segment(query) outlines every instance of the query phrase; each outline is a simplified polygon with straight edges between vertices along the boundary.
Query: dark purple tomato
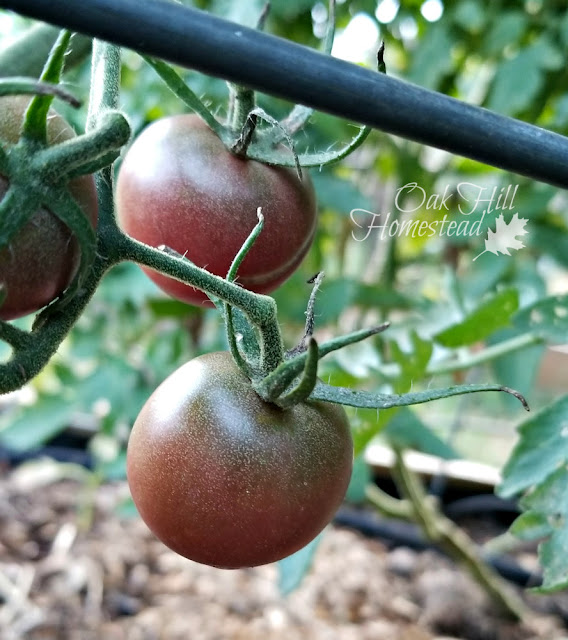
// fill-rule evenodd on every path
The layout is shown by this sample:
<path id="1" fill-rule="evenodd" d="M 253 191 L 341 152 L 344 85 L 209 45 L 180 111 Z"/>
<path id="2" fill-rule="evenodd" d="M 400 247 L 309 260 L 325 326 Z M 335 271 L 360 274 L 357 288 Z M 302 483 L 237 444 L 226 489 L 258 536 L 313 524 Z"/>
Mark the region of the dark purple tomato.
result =
<path id="1" fill-rule="evenodd" d="M 257 222 L 257 208 L 262 207 L 265 223 L 263 231 L 239 269 L 238 282 L 246 288 L 261 293 L 271 292 L 294 272 L 310 247 L 316 227 L 316 204 L 314 190 L 306 170 L 301 181 L 292 169 L 271 166 L 231 154 L 212 130 L 196 115 L 185 114 L 162 119 L 153 123 L 142 132 L 127 152 L 118 175 L 116 194 L 117 215 L 120 225 L 129 235 L 151 246 L 167 245 L 200 266 L 217 275 L 225 277 L 233 259 Z M 201 291 L 146 268 L 146 272 L 167 294 L 191 304 L 202 304 L 208 299 Z"/>
<path id="2" fill-rule="evenodd" d="M 340 405 L 308 401 L 285 410 L 262 400 L 251 387 L 250 382 L 234 363 L 228 351 L 199 356 L 177 370 L 159 386 L 146 403 L 135 422 L 128 445 L 127 472 L 132 496 L 142 518 L 160 540 L 179 554 L 195 561 L 221 568 L 239 568 L 265 564 L 284 558 L 306 545 L 329 523 L 344 496 L 352 470 L 353 447 L 346 413 Z"/>
<path id="3" fill-rule="evenodd" d="M 69 228 L 49 211 L 49 203 L 40 208 L 15 236 L 7 247 L 0 248 L 0 284 L 7 295 L 0 307 L 0 319 L 9 320 L 35 312 L 53 300 L 67 288 L 76 272 L 80 255 L 78 244 Z M 0 144 L 6 149 L 18 141 L 24 113 L 30 100 L 29 96 L 0 97 Z M 70 181 L 69 190 L 87 217 L 96 227 L 98 206 L 93 176 L 83 176 Z M 48 143 L 56 143 L 75 137 L 75 133 L 65 120 L 51 110 L 48 117 Z M 9 185 L 7 177 L 0 175 L 0 200 L 4 197 Z"/>

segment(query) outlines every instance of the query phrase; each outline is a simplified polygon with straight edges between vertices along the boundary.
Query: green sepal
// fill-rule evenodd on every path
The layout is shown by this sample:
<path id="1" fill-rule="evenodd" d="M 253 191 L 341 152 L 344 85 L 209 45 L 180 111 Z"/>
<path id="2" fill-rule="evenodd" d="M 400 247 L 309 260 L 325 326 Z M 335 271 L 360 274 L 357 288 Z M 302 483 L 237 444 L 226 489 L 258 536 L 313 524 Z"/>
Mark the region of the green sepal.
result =
<path id="1" fill-rule="evenodd" d="M 419 404 L 449 397 L 473 393 L 495 391 L 508 393 L 517 397 L 525 409 L 529 410 L 528 404 L 522 395 L 515 391 L 503 386 L 492 384 L 459 385 L 441 389 L 430 389 L 425 391 L 400 394 L 387 394 L 356 390 L 349 388 L 332 386 L 318 381 L 310 398 L 356 407 L 382 409 Z"/>

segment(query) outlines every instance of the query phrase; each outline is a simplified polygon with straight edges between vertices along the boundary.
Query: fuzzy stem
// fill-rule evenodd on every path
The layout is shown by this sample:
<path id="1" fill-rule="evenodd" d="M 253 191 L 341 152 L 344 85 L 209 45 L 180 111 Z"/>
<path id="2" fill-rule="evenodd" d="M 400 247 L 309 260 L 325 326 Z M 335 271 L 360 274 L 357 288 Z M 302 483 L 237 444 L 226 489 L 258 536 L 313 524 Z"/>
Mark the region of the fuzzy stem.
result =
<path id="1" fill-rule="evenodd" d="M 14 344 L 14 353 L 12 359 L 5 363 L 0 365 L 0 394 L 7 393 L 18 389 L 37 375 L 55 353 L 63 340 L 83 312 L 88 302 L 94 293 L 103 275 L 108 267 L 101 258 L 97 258 L 89 274 L 80 291 L 70 299 L 68 303 L 58 307 L 48 307 L 37 317 L 36 321 L 41 327 L 31 332 L 26 340 L 21 340 L 19 344 Z M 39 318 L 49 310 L 49 322 L 38 322 Z M 9 331 L 3 324 L 0 335 Z"/>
<path id="2" fill-rule="evenodd" d="M 47 115 L 54 96 L 52 95 L 35 96 L 31 101 L 24 116 L 24 123 L 22 129 L 22 139 L 30 141 L 36 144 L 44 145 L 47 144 Z M 40 79 L 43 82 L 58 84 L 60 79 L 64 64 L 65 53 L 68 47 L 71 37 L 71 32 L 62 30 L 52 49 L 42 72 Z"/>
<path id="3" fill-rule="evenodd" d="M 230 125 L 234 133 L 240 136 L 241 132 L 245 125 L 249 114 L 255 107 L 255 95 L 252 90 L 240 85 L 229 84 L 230 94 L 230 102 L 232 111 Z"/>
<path id="4" fill-rule="evenodd" d="M 227 338 L 231 353 L 239 368 L 250 378 L 253 372 L 252 367 L 241 354 L 238 348 L 234 323 L 233 307 L 229 304 L 225 303 L 223 306 L 225 317 Z M 245 242 L 237 254 L 232 263 L 226 278 L 228 282 L 234 282 L 240 266 L 262 231 L 264 224 L 264 218 L 262 214 L 262 208 L 258 207 L 257 212 L 258 222 Z"/>
<path id="5" fill-rule="evenodd" d="M 21 77 L 12 77 L 4 79 L 0 79 L 0 96 L 11 95 L 50 95 L 58 98 L 66 102 L 77 109 L 82 103 L 71 94 L 61 88 L 60 86 L 43 82 L 40 82 L 33 78 Z"/>
<path id="6" fill-rule="evenodd" d="M 429 402 L 435 400 L 466 394 L 492 391 L 497 392 L 504 392 L 514 396 L 520 401 L 524 409 L 529 411 L 530 409 L 526 400 L 519 392 L 504 386 L 495 384 L 480 384 L 460 385 L 444 388 L 400 394 L 377 393 L 369 391 L 357 390 L 350 388 L 328 385 L 320 381 L 316 385 L 312 398 L 342 404 L 349 406 L 365 408 L 376 408 L 389 409 L 394 407 L 407 406 Z"/>
<path id="7" fill-rule="evenodd" d="M 11 185 L 10 187 L 0 202 L 0 249 L 8 245 L 12 239 L 18 232 L 34 215 L 41 203 L 38 197 L 33 194 L 29 194 L 23 189 Z"/>
<path id="8" fill-rule="evenodd" d="M 459 564 L 463 565 L 489 596 L 506 615 L 514 619 L 522 620 L 526 614 L 525 605 L 504 582 L 479 556 L 478 548 L 466 533 L 445 516 L 441 512 L 435 499 L 431 496 L 427 495 L 419 479 L 406 465 L 402 452 L 396 448 L 395 453 L 395 466 L 397 485 L 401 494 L 412 506 L 414 520 L 418 522 L 429 539 L 438 545 Z"/>
<path id="9" fill-rule="evenodd" d="M 0 340 L 4 341 L 14 348 L 21 349 L 25 347 L 29 341 L 30 334 L 7 322 L 0 322 Z M 0 307 L 1 305 L 1 298 L 0 300 Z"/>
<path id="10" fill-rule="evenodd" d="M 314 310 L 315 306 L 315 300 L 325 274 L 321 271 L 314 275 L 308 282 L 314 284 L 309 298 L 305 314 L 306 316 L 306 320 L 304 334 L 298 345 L 286 353 L 286 357 L 289 358 L 306 351 L 306 342 L 313 334 L 315 323 L 315 314 Z"/>
<path id="11" fill-rule="evenodd" d="M 170 253 L 146 245 L 116 230 L 112 247 L 121 260 L 130 260 L 158 271 L 203 290 L 231 305 L 240 309 L 259 330 L 261 351 L 261 375 L 265 376 L 279 366 L 283 358 L 283 348 L 281 332 L 278 324 L 276 303 L 271 297 L 257 294 L 238 286 L 195 265 L 181 255 L 178 259 Z"/>
<path id="12" fill-rule="evenodd" d="M 105 111 L 118 109 L 119 105 L 120 75 L 120 51 L 119 47 L 107 44 L 99 40 L 93 40 L 90 95 L 86 129 L 87 133 L 95 129 L 99 119 Z"/>
<path id="13" fill-rule="evenodd" d="M 440 375 L 468 369 L 491 361 L 503 356 L 526 348 L 544 342 L 543 338 L 537 334 L 529 332 L 509 339 L 486 348 L 479 352 L 470 354 L 457 361 L 451 362 L 443 362 L 429 366 L 426 372 L 429 375 Z"/>
<path id="14" fill-rule="evenodd" d="M 263 229 L 264 225 L 264 217 L 262 213 L 262 207 L 257 207 L 257 217 L 258 221 L 234 259 L 227 274 L 227 280 L 233 283 L 237 276 L 238 271 L 243 261 L 255 243 Z"/>
<path id="15" fill-rule="evenodd" d="M 387 517 L 409 521 L 412 521 L 414 516 L 414 509 L 409 501 L 395 498 L 391 496 L 382 490 L 375 484 L 369 484 L 365 489 L 365 494 L 368 501 L 381 513 Z"/>
<path id="16" fill-rule="evenodd" d="M 118 108 L 119 104 L 121 60 L 120 48 L 98 40 L 93 40 L 93 48 L 91 70 L 91 87 L 86 129 L 86 135 L 96 135 L 103 118 L 111 118 L 110 113 Z M 99 205 L 99 224 L 98 229 L 99 239 L 106 239 L 108 233 L 111 241 L 118 230 L 115 219 L 114 212 L 113 183 L 114 175 L 110 165 L 98 172 L 95 176 Z M 117 250 L 109 241 L 108 247 Z M 115 252 L 115 262 L 120 259 Z"/>
<path id="17" fill-rule="evenodd" d="M 283 408 L 287 408 L 304 401 L 309 397 L 313 390 L 317 380 L 318 356 L 318 346 L 315 339 L 310 338 L 308 346 L 306 363 L 300 380 L 296 386 L 289 392 L 273 400 L 277 405 Z"/>
<path id="18" fill-rule="evenodd" d="M 100 158 L 107 158 L 109 151 L 118 151 L 128 140 L 130 136 L 130 128 L 124 116 L 117 112 L 109 112 L 98 118 L 98 126 L 84 135 L 69 140 L 41 151 L 34 160 L 38 170 L 45 176 L 66 176 L 77 173 L 86 163 L 93 164 Z"/>
<path id="19" fill-rule="evenodd" d="M 231 152 L 237 155 L 245 157 L 252 140 L 257 124 L 257 115 L 253 112 L 249 112 L 244 125 L 239 136 L 232 145 L 230 149 Z"/>
<path id="20" fill-rule="evenodd" d="M 174 94 L 182 101 L 193 111 L 201 117 L 206 123 L 222 140 L 226 136 L 225 128 L 214 116 L 205 105 L 198 97 L 187 85 L 178 73 L 174 69 L 164 62 L 147 56 L 143 56 L 144 60 L 154 69 Z"/>
<path id="21" fill-rule="evenodd" d="M 487 347 L 476 353 L 470 353 L 458 359 L 450 360 L 446 360 L 429 365 L 425 373 L 426 377 L 430 376 L 450 374 L 457 371 L 467 370 L 473 367 L 488 363 L 498 358 L 524 349 L 538 344 L 542 344 L 546 341 L 537 334 L 530 332 L 517 336 L 491 346 Z M 380 368 L 381 374 L 388 378 L 397 377 L 398 365 L 392 364 L 388 364 Z"/>
<path id="22" fill-rule="evenodd" d="M 280 364 L 277 369 L 267 372 L 268 375 L 260 382 L 256 390 L 264 398 L 274 398 L 279 396 L 292 382 L 301 372 L 305 366 L 308 355 L 305 351 L 294 356 L 289 360 Z M 385 324 L 369 329 L 361 330 L 348 335 L 335 338 L 318 347 L 318 358 L 320 359 L 329 353 L 343 347 L 363 340 L 388 328 L 389 324 Z"/>

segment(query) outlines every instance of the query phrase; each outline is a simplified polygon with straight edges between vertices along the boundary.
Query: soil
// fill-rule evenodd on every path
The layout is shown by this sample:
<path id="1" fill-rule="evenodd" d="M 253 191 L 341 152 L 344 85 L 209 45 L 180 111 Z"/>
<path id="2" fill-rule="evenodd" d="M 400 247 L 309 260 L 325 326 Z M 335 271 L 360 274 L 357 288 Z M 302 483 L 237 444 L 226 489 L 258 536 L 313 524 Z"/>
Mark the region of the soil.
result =
<path id="1" fill-rule="evenodd" d="M 568 617 L 568 596 L 524 596 L 531 610 L 522 624 L 501 619 L 485 595 L 470 578 L 448 560 L 432 551 L 418 553 L 403 547 L 394 549 L 349 530 L 330 526 L 318 548 L 312 570 L 298 589 L 285 598 L 278 591 L 278 568 L 274 565 L 235 571 L 218 570 L 183 559 L 157 541 L 138 517 L 121 515 L 121 507 L 128 498 L 128 487 L 122 482 L 93 487 L 91 476 L 75 468 L 46 461 L 25 465 L 0 475 L 0 639 L 5 640 L 448 640 L 455 638 L 470 640 L 567 640 L 565 621 Z"/>

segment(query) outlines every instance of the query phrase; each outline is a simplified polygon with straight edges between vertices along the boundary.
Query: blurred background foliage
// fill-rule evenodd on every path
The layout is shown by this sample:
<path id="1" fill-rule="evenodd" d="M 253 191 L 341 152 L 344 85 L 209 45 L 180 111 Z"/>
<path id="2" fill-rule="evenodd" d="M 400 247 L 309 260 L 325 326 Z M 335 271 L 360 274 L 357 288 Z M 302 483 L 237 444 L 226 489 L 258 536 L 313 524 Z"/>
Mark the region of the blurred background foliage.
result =
<path id="1" fill-rule="evenodd" d="M 566 194 L 560 190 L 376 131 L 356 153 L 335 166 L 312 172 L 319 200 L 319 229 L 312 249 L 297 273 L 275 295 L 285 340 L 291 347 L 302 334 L 305 305 L 311 289 L 305 281 L 322 268 L 326 275 L 317 303 L 316 335 L 327 337 L 389 319 L 393 325 L 385 334 L 327 357 L 321 364 L 320 377 L 339 385 L 403 392 L 429 385 L 496 381 L 525 392 L 534 408 L 550 400 L 558 388 L 535 384 L 546 347 L 528 339 L 524 348 L 477 367 L 448 371 L 443 362 L 453 356 L 467 359 L 479 351 L 535 332 L 518 314 L 548 296 L 567 293 L 568 244 Z M 66 430 L 89 434 L 91 452 L 103 477 L 124 476 L 124 452 L 129 430 L 142 404 L 158 384 L 180 364 L 201 353 L 226 348 L 222 324 L 215 310 L 193 308 L 165 297 L 135 265 L 123 264 L 110 271 L 85 313 L 52 362 L 29 387 L 2 400 L 0 444 L 13 451 L 35 449 Z M 568 130 L 568 74 L 564 61 L 568 48 L 568 14 L 563 3 L 550 0 L 461 0 L 450 3 L 439 0 L 347 0 L 338 3 L 334 55 L 374 69 L 378 44 L 384 39 L 388 74 L 566 134 Z M 447 400 L 402 411 L 350 411 L 358 452 L 379 432 L 403 445 L 445 457 L 458 455 L 502 464 L 512 445 L 512 426 L 522 418 L 518 402 L 498 393 Z M 490 191 L 518 185 L 513 210 L 528 221 L 525 248 L 504 256 L 487 253 L 472 262 L 483 249 L 487 228 L 494 228 L 494 215 L 486 216 L 479 236 L 382 239 L 376 229 L 362 242 L 349 213 L 355 208 L 400 217 L 394 203 L 398 189 L 415 182 L 429 195 L 450 192 L 449 218 L 461 221 L 456 194 L 457 185 L 467 182 Z M 135 52 L 124 52 L 121 104 L 137 132 L 157 118 L 184 111 L 184 107 Z M 312 0 L 273 0 L 265 30 L 311 47 L 320 48 L 328 13 L 326 5 Z M 345 144 L 356 133 L 358 124 L 317 113 L 296 139 L 298 150 L 326 148 Z M 188 4 L 252 27 L 264 5 L 261 1 L 183 0 Z M 227 84 L 192 71 L 179 70 L 188 83 L 221 118 L 226 113 Z M 67 87 L 86 103 L 89 89 L 89 65 L 87 60 L 66 73 Z M 566 342 L 566 296 L 541 322 L 557 329 L 550 342 Z M 0 11 L 2 46 L 30 25 L 28 21 Z M 292 105 L 259 94 L 259 104 L 274 117 L 283 117 Z M 442 219 L 445 210 L 423 204 L 411 216 L 430 221 Z M 86 113 L 58 106 L 80 131 Z M 417 206 L 416 193 L 404 192 L 398 201 L 409 209 Z M 443 342 L 444 329 L 454 325 L 452 345 Z M 481 219 L 481 206 L 468 218 Z"/>

